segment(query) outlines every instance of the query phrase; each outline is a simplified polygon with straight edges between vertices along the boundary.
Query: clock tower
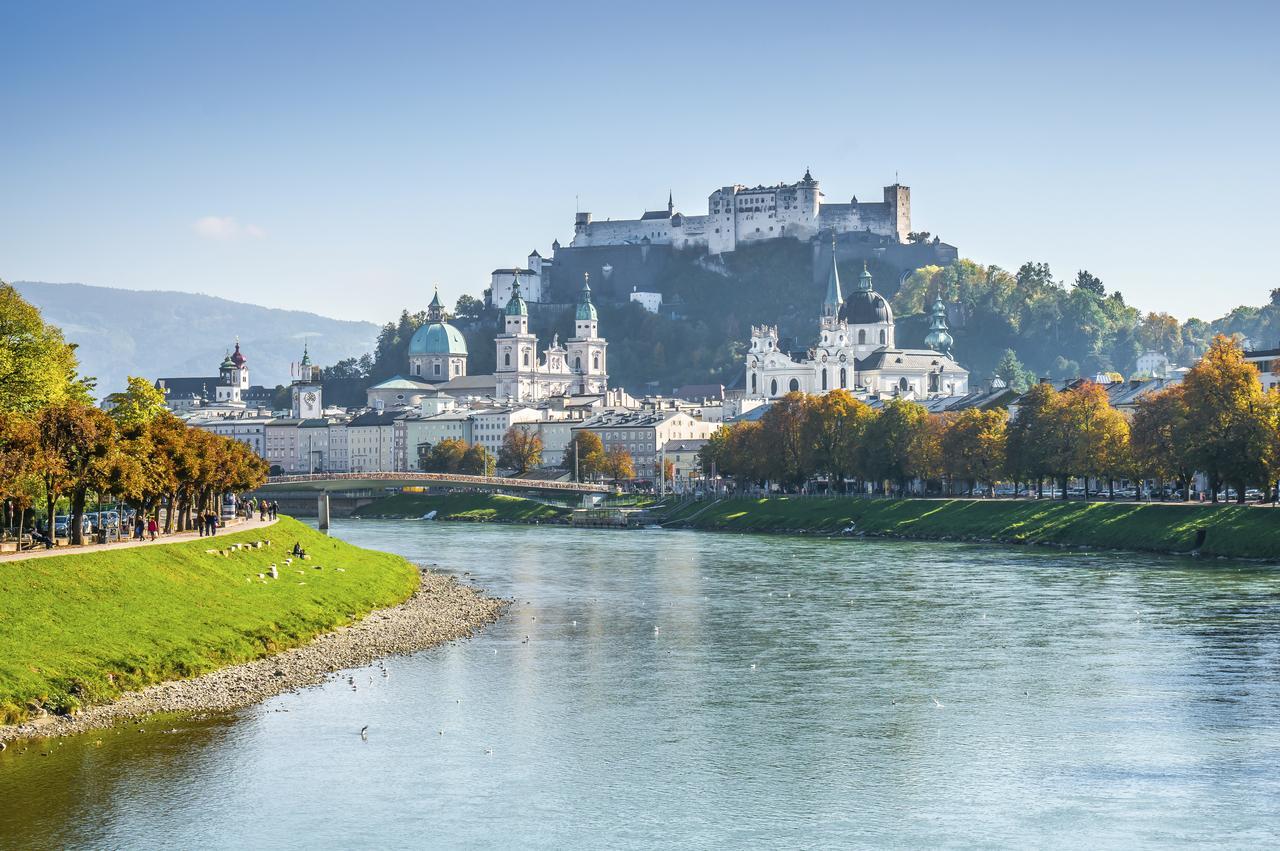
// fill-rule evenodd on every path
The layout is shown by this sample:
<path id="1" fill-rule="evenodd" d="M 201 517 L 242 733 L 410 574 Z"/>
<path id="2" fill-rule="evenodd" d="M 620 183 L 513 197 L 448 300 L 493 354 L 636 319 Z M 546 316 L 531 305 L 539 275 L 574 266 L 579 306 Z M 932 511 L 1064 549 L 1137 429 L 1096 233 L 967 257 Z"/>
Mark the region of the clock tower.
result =
<path id="1" fill-rule="evenodd" d="M 323 413 L 322 394 L 319 371 L 311 362 L 305 342 L 302 361 L 298 365 L 298 376 L 291 385 L 292 417 L 298 419 L 313 419 L 321 417 Z"/>

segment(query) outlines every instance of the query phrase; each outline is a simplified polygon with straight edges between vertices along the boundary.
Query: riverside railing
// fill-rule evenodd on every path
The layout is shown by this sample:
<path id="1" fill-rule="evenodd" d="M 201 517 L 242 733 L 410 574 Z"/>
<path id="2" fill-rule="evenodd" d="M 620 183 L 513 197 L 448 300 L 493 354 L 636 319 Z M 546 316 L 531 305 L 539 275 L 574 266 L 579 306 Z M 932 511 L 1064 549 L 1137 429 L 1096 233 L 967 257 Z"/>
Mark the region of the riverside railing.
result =
<path id="1" fill-rule="evenodd" d="M 521 479 L 517 478 L 458 474 L 411 472 L 398 472 L 333 473 L 317 474 L 297 474 L 272 476 L 267 479 L 266 485 L 281 485 L 331 481 L 376 481 L 450 484 L 455 485 L 468 485 L 557 492 L 586 493 L 610 493 L 610 486 L 602 484 Z"/>

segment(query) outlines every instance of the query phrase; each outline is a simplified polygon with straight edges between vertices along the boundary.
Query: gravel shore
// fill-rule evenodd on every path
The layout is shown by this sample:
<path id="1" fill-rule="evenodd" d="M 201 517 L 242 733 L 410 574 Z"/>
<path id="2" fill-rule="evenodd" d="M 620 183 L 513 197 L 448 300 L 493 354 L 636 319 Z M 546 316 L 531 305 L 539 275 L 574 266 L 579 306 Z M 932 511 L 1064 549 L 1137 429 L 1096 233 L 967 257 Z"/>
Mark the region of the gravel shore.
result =
<path id="1" fill-rule="evenodd" d="M 364 666 L 389 655 L 410 653 L 469 636 L 498 618 L 509 602 L 488 597 L 479 591 L 459 584 L 453 577 L 420 570 L 420 588 L 401 605 L 374 611 L 353 625 L 315 637 L 309 644 L 255 661 L 229 667 L 192 679 L 166 682 L 124 695 L 113 703 L 85 708 L 74 717 L 48 716 L 18 725 L 0 726 L 0 742 L 68 735 L 109 726 L 120 721 L 156 713 L 226 711 L 257 703 L 271 697 L 318 684 L 339 670 Z"/>

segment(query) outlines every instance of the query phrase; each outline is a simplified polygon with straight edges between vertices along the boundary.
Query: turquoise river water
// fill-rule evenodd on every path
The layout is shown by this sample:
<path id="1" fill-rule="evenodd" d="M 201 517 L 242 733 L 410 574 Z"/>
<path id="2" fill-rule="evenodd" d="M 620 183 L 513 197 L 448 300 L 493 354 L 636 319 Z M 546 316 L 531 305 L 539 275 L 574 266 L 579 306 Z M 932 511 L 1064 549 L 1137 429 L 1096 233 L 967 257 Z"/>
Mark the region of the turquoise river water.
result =
<path id="1" fill-rule="evenodd" d="M 357 691 L 341 679 L 221 718 L 176 721 L 174 735 L 90 734 L 47 746 L 50 756 L 0 754 L 0 848 L 724 848 L 1274 846 L 1280 841 L 1280 570 L 1272 566 L 945 544 L 407 522 L 345 521 L 333 533 L 361 545 L 391 549 L 517 601 L 504 619 L 472 640 L 389 661 L 386 679 L 376 667 L 356 671 Z"/>

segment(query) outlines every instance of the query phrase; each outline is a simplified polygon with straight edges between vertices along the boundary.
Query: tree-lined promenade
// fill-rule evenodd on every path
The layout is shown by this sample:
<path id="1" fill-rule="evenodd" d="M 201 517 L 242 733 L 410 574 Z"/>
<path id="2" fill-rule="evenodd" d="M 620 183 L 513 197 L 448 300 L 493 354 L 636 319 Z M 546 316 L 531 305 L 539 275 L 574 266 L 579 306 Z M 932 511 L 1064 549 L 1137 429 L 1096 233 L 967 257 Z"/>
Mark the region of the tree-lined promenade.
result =
<path id="1" fill-rule="evenodd" d="M 91 404 L 92 379 L 78 375 L 75 348 L 9 285 L 0 283 L 0 500 L 4 508 L 4 529 L 15 529 L 20 541 L 32 507 L 43 511 L 48 535 L 52 536 L 55 511 L 63 499 L 69 506 L 68 536 L 73 544 L 83 543 L 83 520 L 89 500 L 120 499 L 135 508 L 138 516 L 161 520 L 164 532 L 192 529 L 192 518 L 200 512 L 216 510 L 220 494 L 251 489 L 266 479 L 268 465 L 246 446 L 234 440 L 189 427 L 166 410 L 162 394 L 142 378 L 130 378 L 128 390 L 110 398 L 114 404 L 109 414 Z"/>
<path id="2" fill-rule="evenodd" d="M 841 389 L 819 397 L 793 393 L 777 400 L 759 421 L 740 423 L 717 431 L 700 455 L 704 473 L 731 477 L 740 487 L 769 482 L 794 490 L 823 479 L 832 490 L 854 489 L 901 495 L 973 493 L 979 487 L 991 495 L 1000 482 L 1043 495 L 1045 482 L 1057 483 L 1065 499 L 1070 479 L 1082 479 L 1086 498 L 1091 482 L 1103 482 L 1111 494 L 1117 481 L 1153 482 L 1157 491 L 1175 489 L 1187 500 L 1194 474 L 1203 474 L 1214 502 L 1227 486 L 1241 503 L 1248 488 L 1270 489 L 1280 471 L 1280 393 L 1263 391 L 1255 367 L 1244 361 L 1240 347 L 1220 336 L 1181 383 L 1140 400 L 1131 422 L 1109 405 L 1105 388 L 1089 381 L 1063 392 L 1041 383 L 1019 399 L 1012 420 L 1008 411 L 970 409 L 955 413 L 932 414 L 913 401 L 896 399 L 875 410 Z"/>

